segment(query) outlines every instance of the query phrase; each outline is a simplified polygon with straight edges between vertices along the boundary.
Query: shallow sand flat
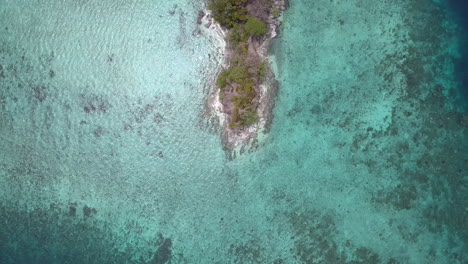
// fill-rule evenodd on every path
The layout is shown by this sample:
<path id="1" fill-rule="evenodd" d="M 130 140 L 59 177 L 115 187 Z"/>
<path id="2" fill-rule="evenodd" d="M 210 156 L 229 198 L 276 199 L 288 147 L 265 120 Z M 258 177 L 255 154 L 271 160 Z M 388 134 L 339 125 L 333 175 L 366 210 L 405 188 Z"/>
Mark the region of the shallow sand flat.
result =
<path id="1" fill-rule="evenodd" d="M 466 110 L 461 109 L 453 75 L 453 58 L 457 57 L 457 29 L 435 2 L 422 0 L 394 1 L 308 1 L 291 0 L 280 35 L 274 47 L 275 68 L 281 85 L 274 111 L 275 116 L 270 132 L 257 150 L 228 161 L 216 128 L 203 117 L 204 104 L 213 74 L 220 63 L 222 43 L 196 25 L 197 11 L 204 8 L 201 2 L 182 1 L 175 3 L 112 1 L 63 1 L 60 5 L 44 2 L 0 1 L 0 62 L 1 67 L 0 113 L 0 263 L 7 263 L 194 263 L 466 263 L 466 185 L 467 181 Z"/>

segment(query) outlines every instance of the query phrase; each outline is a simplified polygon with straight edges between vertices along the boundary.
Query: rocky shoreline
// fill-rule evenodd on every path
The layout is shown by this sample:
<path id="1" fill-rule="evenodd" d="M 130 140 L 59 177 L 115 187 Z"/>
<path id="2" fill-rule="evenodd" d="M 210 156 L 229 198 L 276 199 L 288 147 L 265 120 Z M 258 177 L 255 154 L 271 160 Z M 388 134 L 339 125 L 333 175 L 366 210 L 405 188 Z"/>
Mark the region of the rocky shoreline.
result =
<path id="1" fill-rule="evenodd" d="M 258 145 L 261 140 L 262 136 L 268 133 L 273 117 L 273 109 L 278 88 L 278 83 L 272 71 L 269 62 L 264 78 L 255 88 L 256 96 L 254 100 L 255 110 L 258 117 L 257 121 L 251 125 L 243 127 L 231 127 L 229 122 L 232 109 L 227 102 L 231 98 L 224 98 L 224 100 L 220 100 L 220 90 L 216 83 L 216 79 L 220 75 L 222 71 L 230 67 L 234 56 L 235 50 L 229 39 L 230 30 L 221 26 L 213 17 L 209 10 L 204 10 L 199 12 L 197 23 L 201 25 L 206 34 L 213 38 L 217 41 L 216 45 L 224 51 L 218 67 L 215 73 L 210 84 L 210 91 L 206 101 L 206 110 L 205 115 L 214 123 L 219 124 L 224 147 L 230 158 L 232 158 L 247 151 L 253 151 Z M 278 13 L 284 11 L 288 6 L 287 0 L 250 0 L 247 6 L 248 14 L 256 17 L 260 17 L 267 26 L 267 31 L 261 38 L 249 38 L 248 43 L 248 58 L 263 61 L 268 61 L 268 51 L 274 38 L 278 36 L 278 29 L 281 23 Z M 266 1 L 270 2 L 269 7 L 265 7 Z"/>

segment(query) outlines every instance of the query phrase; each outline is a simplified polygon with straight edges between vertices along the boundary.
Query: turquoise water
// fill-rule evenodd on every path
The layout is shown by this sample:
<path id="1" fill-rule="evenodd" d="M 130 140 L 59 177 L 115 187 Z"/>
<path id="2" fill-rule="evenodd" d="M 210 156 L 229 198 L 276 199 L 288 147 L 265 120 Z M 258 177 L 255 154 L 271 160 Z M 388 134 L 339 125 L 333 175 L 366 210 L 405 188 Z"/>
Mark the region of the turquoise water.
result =
<path id="1" fill-rule="evenodd" d="M 274 112 L 275 116 L 270 133 L 258 150 L 230 161 L 224 152 L 217 129 L 203 116 L 206 98 L 221 53 L 216 43 L 195 21 L 203 2 L 184 0 L 169 3 L 158 1 L 22 1 L 0 0 L 0 263 L 467 263 L 467 179 L 468 173 L 467 114 L 454 72 L 456 60 L 460 58 L 460 29 L 447 12 L 445 4 L 426 0 L 394 1 L 290 1 L 290 9 L 284 14 L 281 38 L 276 41 L 271 55 L 281 86 Z"/>

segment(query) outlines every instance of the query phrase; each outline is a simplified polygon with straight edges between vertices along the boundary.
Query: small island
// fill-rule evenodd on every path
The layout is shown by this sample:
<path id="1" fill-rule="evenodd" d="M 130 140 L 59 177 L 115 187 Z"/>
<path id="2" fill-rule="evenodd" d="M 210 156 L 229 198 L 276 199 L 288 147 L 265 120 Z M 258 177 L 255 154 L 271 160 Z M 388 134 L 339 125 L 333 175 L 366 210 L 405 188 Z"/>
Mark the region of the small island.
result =
<path id="1" fill-rule="evenodd" d="M 206 26 L 219 31 L 219 35 L 223 37 L 226 44 L 224 54 L 224 62 L 214 83 L 215 90 L 208 104 L 209 113 L 214 113 L 223 120 L 221 123 L 223 127 L 223 138 L 226 149 L 231 151 L 238 147 L 243 151 L 245 146 L 249 144 L 255 145 L 260 131 L 267 132 L 272 119 L 272 110 L 277 88 L 277 84 L 268 61 L 267 53 L 272 40 L 277 34 L 277 29 L 281 23 L 279 16 L 288 3 L 284 0 L 208 0 L 208 11 L 201 13 L 200 18 L 206 15 L 209 21 Z"/>

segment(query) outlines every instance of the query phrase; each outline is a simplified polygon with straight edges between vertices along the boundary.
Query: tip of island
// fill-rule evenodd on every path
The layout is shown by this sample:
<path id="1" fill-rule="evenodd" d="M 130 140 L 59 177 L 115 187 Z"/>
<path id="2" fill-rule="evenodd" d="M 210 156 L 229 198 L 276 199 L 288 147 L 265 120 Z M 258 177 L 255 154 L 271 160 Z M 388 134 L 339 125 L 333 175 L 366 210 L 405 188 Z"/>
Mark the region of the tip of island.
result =
<path id="1" fill-rule="evenodd" d="M 273 117 L 272 110 L 277 91 L 278 85 L 270 66 L 267 53 L 272 41 L 277 35 L 278 28 L 281 24 L 280 17 L 282 11 L 286 10 L 288 4 L 287 0 L 208 0 L 207 5 L 208 9 L 199 12 L 198 24 L 205 24 L 206 28 L 216 31 L 216 35 L 223 38 L 224 44 L 223 60 L 212 83 L 212 92 L 207 101 L 207 115 L 215 119 L 222 128 L 222 137 L 225 149 L 232 155 L 246 151 L 246 146 L 251 145 L 251 150 L 258 146 L 258 133 L 267 133 Z"/>

